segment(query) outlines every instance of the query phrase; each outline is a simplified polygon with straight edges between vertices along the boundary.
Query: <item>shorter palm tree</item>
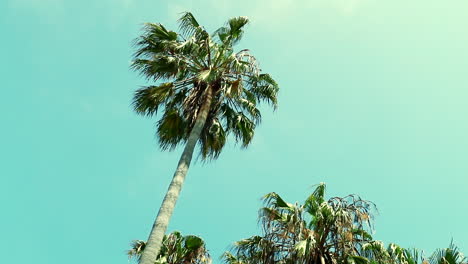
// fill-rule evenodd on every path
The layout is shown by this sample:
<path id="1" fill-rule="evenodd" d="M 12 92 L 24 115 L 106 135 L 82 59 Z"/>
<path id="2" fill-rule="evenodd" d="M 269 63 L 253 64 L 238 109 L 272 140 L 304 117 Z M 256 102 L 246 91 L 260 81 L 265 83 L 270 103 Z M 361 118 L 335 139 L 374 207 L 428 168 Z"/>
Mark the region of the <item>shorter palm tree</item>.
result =
<path id="1" fill-rule="evenodd" d="M 376 209 L 374 204 L 355 195 L 350 195 L 343 197 L 335 197 L 325 200 L 325 184 L 321 182 L 306 200 L 303 205 L 288 203 L 276 193 L 269 193 L 263 197 L 266 206 L 260 209 L 260 219 L 263 229 L 263 235 L 255 236 L 236 242 L 232 252 L 224 253 L 224 262 L 231 264 L 278 264 L 315 263 L 319 264 L 332 263 L 367 263 L 367 259 L 358 255 L 361 245 L 372 240 L 371 234 L 373 213 Z"/>
<path id="2" fill-rule="evenodd" d="M 210 264 L 211 260 L 210 256 L 205 246 L 205 242 L 200 237 L 191 235 L 183 236 L 178 232 L 172 232 L 171 234 L 164 236 L 161 250 L 154 263 L 157 264 Z M 140 240 L 136 240 L 131 243 L 131 249 L 127 251 L 127 254 L 130 259 L 134 259 L 139 263 L 143 251 L 146 245 L 144 241 Z"/>
<path id="3" fill-rule="evenodd" d="M 451 241 L 448 248 L 438 249 L 428 258 L 424 257 L 423 252 L 414 248 L 408 249 L 392 243 L 385 247 L 382 241 L 374 241 L 370 234 L 373 229 L 372 221 L 374 212 L 376 208 L 373 203 L 362 199 L 356 195 L 350 195 L 343 197 L 335 197 L 325 200 L 325 184 L 318 184 L 314 191 L 303 204 L 292 204 L 287 202 L 276 193 L 270 193 L 264 196 L 265 207 L 260 209 L 260 218 L 263 234 L 255 236 L 236 242 L 231 252 L 224 253 L 223 258 L 224 262 L 230 264 L 468 264 L 468 260 Z"/>
<path id="4" fill-rule="evenodd" d="M 468 258 L 463 255 L 463 254 L 455 244 L 454 244 L 452 240 L 448 248 L 440 249 L 436 250 L 431 256 L 429 259 L 430 264 L 468 264 Z"/>
<path id="5" fill-rule="evenodd" d="M 370 264 L 468 264 L 468 260 L 459 249 L 452 241 L 448 248 L 438 249 L 428 258 L 424 257 L 422 251 L 414 248 L 409 249 L 403 248 L 396 244 L 390 243 L 386 249 L 381 241 L 370 241 L 370 242 L 363 244 L 360 251 L 360 255 L 366 258 Z"/>
<path id="6" fill-rule="evenodd" d="M 409 249 L 403 248 L 396 244 L 390 243 L 386 249 L 382 241 L 371 241 L 366 243 L 361 246 L 360 255 L 368 259 L 370 264 L 430 264 L 423 256 L 422 251 L 413 248 Z"/>

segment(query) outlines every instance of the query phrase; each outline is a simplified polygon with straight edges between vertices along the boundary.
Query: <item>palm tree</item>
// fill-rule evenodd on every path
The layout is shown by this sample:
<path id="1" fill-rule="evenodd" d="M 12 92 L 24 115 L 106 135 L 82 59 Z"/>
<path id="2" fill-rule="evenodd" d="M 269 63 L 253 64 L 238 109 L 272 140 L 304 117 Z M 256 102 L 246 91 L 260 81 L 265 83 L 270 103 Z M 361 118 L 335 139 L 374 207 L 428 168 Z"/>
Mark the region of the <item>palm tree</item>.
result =
<path id="1" fill-rule="evenodd" d="M 318 264 L 333 263 L 367 263 L 367 259 L 359 255 L 359 247 L 363 244 L 372 240 L 368 231 L 372 230 L 372 214 L 375 209 L 374 204 L 355 195 L 349 195 L 345 197 L 334 197 L 325 201 L 325 184 L 318 185 L 312 194 L 308 197 L 303 205 L 288 203 L 275 193 L 270 193 L 264 196 L 265 206 L 260 211 L 260 219 L 263 229 L 263 235 L 249 238 L 237 242 L 234 247 L 234 253 L 225 253 L 224 258 L 225 262 L 231 264 L 252 264 L 256 263 L 271 264 L 285 264 L 314 263 Z"/>
<path id="2" fill-rule="evenodd" d="M 452 240 L 448 248 L 440 249 L 436 250 L 431 256 L 429 259 L 430 264 L 468 264 L 468 258 L 464 256 L 464 255 L 455 244 L 454 244 Z"/>
<path id="3" fill-rule="evenodd" d="M 139 114 L 147 116 L 155 116 L 161 108 L 160 118 L 158 122 L 156 135 L 163 150 L 171 150 L 181 144 L 185 145 L 172 180 L 158 213 L 141 258 L 141 264 L 153 264 L 159 252 L 164 235 L 190 165 L 195 146 L 199 144 L 202 159 L 216 159 L 225 145 L 228 135 L 232 133 L 235 139 L 244 148 L 250 144 L 254 135 L 254 130 L 261 120 L 261 114 L 257 107 L 259 102 L 266 102 L 276 108 L 278 87 L 277 83 L 267 74 L 262 73 L 255 58 L 245 49 L 235 52 L 232 47 L 241 40 L 248 21 L 247 17 L 236 17 L 231 19 L 223 26 L 210 35 L 197 21 L 191 13 L 187 12 L 179 19 L 180 33 L 168 30 L 162 24 L 145 23 L 142 35 L 134 41 L 136 50 L 132 67 L 149 80 L 158 83 L 138 89 L 134 94 L 133 103 L 135 111 Z"/>
<path id="4" fill-rule="evenodd" d="M 160 264 L 211 264 L 211 259 L 206 249 L 204 241 L 199 237 L 191 235 L 183 236 L 178 232 L 172 232 L 172 233 L 164 237 L 161 250 L 156 259 L 153 263 Z M 135 259 L 140 263 L 142 253 L 145 249 L 146 243 L 140 240 L 134 240 L 131 245 L 131 249 L 127 251 L 128 259 Z"/>
<path id="5" fill-rule="evenodd" d="M 370 264 L 468 264 L 468 259 L 452 241 L 448 248 L 438 249 L 428 258 L 424 257 L 422 251 L 414 248 L 410 249 L 403 248 L 396 244 L 390 243 L 386 249 L 381 241 L 371 241 L 364 244 L 360 249 L 360 255 L 368 259 Z"/>
<path id="6" fill-rule="evenodd" d="M 409 249 L 404 248 L 394 243 L 390 243 L 386 249 L 381 241 L 371 241 L 364 244 L 360 247 L 360 255 L 368 259 L 370 264 L 430 264 L 423 256 L 421 251 L 413 248 Z"/>

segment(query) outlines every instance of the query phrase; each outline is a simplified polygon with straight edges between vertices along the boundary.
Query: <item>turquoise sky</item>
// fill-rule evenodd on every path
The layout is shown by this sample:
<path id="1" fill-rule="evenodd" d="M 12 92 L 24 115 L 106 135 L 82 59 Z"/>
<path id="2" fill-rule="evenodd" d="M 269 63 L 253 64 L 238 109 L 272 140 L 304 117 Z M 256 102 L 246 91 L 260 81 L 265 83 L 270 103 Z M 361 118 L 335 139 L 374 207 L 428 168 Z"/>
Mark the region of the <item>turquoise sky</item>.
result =
<path id="1" fill-rule="evenodd" d="M 143 22 L 160 22 L 173 29 L 179 13 L 188 9 L 211 31 L 233 16 L 246 15 L 253 20 L 238 48 L 249 48 L 257 57 L 264 71 L 272 74 L 281 86 L 279 110 L 274 113 L 264 107 L 264 119 L 250 148 L 244 151 L 233 145 L 225 149 L 219 160 L 210 164 L 195 163 L 192 167 L 169 229 L 203 236 L 215 261 L 235 241 L 257 233 L 257 212 L 262 194 L 275 190 L 290 201 L 303 201 L 316 183 L 327 182 L 329 195 L 357 194 L 376 203 L 380 212 L 376 219 L 375 238 L 407 247 L 415 246 L 429 252 L 438 247 L 446 247 L 452 239 L 468 254 L 468 2 L 464 0 L 429 1 L 327 0 L 192 1 L 124 0 L 2 0 L 0 4 L 1 59 L 0 70 L 2 93 L 0 97 L 1 135 L 0 197 L 3 212 L 0 222 L 2 263 L 70 264 L 105 263 L 128 263 L 124 253 L 132 239 L 146 239 L 181 151 L 161 153 L 154 138 L 154 120 L 142 118 L 131 112 L 130 103 L 133 90 L 147 83 L 129 70 L 132 50 L 130 43 L 136 37 Z"/>

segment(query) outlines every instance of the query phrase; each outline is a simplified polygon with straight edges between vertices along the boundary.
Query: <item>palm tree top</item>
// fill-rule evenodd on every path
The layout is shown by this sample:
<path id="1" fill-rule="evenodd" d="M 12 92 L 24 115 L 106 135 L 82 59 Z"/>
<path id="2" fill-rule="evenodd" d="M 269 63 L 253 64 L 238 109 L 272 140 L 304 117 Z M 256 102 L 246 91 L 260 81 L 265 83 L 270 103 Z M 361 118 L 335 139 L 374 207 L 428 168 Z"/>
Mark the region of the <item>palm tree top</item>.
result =
<path id="1" fill-rule="evenodd" d="M 191 235 L 184 236 L 179 232 L 175 231 L 163 237 L 163 246 L 154 263 L 157 264 L 185 263 L 196 264 L 211 264 L 211 258 L 205 244 L 204 240 L 197 236 Z M 141 240 L 135 240 L 130 244 L 131 248 L 126 252 L 129 259 L 134 259 L 138 263 L 140 263 L 142 253 L 146 246 L 146 242 Z"/>
<path id="2" fill-rule="evenodd" d="M 270 193 L 262 197 L 266 205 L 259 212 L 259 221 L 262 227 L 262 235 L 252 237 L 236 242 L 231 253 L 227 252 L 223 257 L 225 262 L 231 264 L 278 263 L 282 264 L 307 263 L 368 263 L 358 252 L 363 243 L 372 241 L 372 216 L 376 209 L 374 204 L 355 195 L 325 199 L 326 184 L 322 183 L 317 185 L 315 189 L 302 205 L 297 203 L 293 204 L 287 202 L 277 193 Z"/>
<path id="3" fill-rule="evenodd" d="M 214 159 L 218 157 L 230 134 L 234 135 L 235 141 L 240 142 L 242 147 L 246 147 L 252 142 L 255 127 L 261 122 L 261 114 L 258 108 L 259 103 L 264 102 L 276 109 L 279 86 L 270 75 L 262 72 L 254 56 L 246 48 L 235 52 L 233 47 L 242 39 L 244 28 L 250 21 L 245 17 L 235 17 L 228 20 L 226 24 L 210 34 L 198 22 L 191 12 L 184 12 L 178 21 L 179 33 L 167 29 L 160 23 L 146 23 L 143 28 L 143 34 L 134 41 L 135 50 L 132 68 L 154 84 L 143 87 L 135 92 L 133 99 L 133 107 L 138 114 L 149 116 L 159 116 L 156 135 L 163 150 L 172 150 L 178 145 L 186 142 L 203 103 L 206 99 L 209 89 L 213 97 L 207 119 L 198 141 L 202 159 Z"/>

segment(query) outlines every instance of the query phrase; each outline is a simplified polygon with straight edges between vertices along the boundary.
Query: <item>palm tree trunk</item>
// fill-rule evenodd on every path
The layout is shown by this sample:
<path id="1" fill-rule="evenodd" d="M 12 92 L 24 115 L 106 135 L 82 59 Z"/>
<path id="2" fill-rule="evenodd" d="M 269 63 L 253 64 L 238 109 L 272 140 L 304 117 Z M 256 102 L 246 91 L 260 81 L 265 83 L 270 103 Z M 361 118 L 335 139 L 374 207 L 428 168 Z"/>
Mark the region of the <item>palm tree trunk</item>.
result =
<path id="1" fill-rule="evenodd" d="M 165 233 L 178 198 L 192 159 L 193 152 L 207 119 L 211 105 L 212 99 L 212 87 L 208 85 L 205 100 L 201 107 L 194 125 L 191 131 L 185 147 L 180 159 L 172 180 L 158 213 L 139 263 L 142 264 L 154 264 L 161 248 L 163 239 Z"/>

